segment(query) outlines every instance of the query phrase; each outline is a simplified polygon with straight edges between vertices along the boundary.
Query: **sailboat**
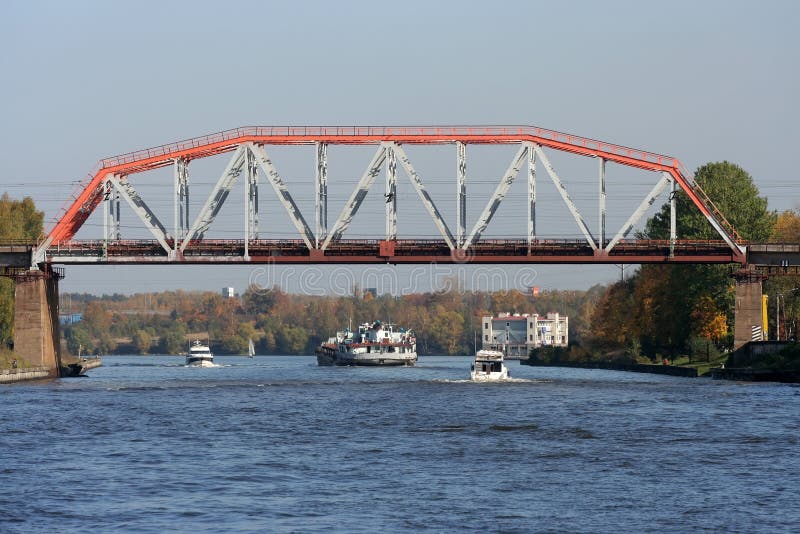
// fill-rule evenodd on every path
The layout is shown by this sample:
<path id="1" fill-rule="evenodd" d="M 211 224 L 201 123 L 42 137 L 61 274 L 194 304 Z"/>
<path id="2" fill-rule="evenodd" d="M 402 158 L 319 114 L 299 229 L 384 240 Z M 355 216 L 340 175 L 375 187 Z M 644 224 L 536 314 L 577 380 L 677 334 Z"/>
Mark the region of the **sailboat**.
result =
<path id="1" fill-rule="evenodd" d="M 248 356 L 249 358 L 253 358 L 255 354 L 255 351 L 254 344 L 251 338 L 249 339 Z"/>

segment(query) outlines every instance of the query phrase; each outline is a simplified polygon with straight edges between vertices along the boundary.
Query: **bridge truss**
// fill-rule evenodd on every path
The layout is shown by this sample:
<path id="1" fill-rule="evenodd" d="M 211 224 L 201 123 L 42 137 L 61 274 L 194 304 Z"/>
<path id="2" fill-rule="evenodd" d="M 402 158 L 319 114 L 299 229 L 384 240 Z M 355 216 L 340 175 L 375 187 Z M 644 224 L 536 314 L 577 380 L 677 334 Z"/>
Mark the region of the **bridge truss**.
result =
<path id="1" fill-rule="evenodd" d="M 33 263 L 363 263 L 716 263 L 745 262 L 745 251 L 737 233 L 677 159 L 531 126 L 419 127 L 244 127 L 101 160 L 69 204 L 63 208 L 51 230 L 34 251 Z M 453 229 L 445 220 L 404 148 L 408 145 L 448 145 L 455 145 L 456 222 Z M 467 176 L 467 147 L 482 144 L 514 145 L 517 150 L 473 227 L 466 224 Z M 658 181 L 609 240 L 606 234 L 606 166 L 607 161 L 656 173 Z M 315 145 L 315 210 L 312 229 L 268 154 L 270 145 Z M 328 213 L 328 145 L 371 145 L 376 148 L 354 189 L 330 227 Z M 597 159 L 598 220 L 594 233 L 567 190 L 544 149 Z M 540 239 L 537 235 L 536 204 L 540 168 L 554 185 L 584 239 L 578 240 Z M 527 181 L 526 234 L 515 239 L 486 239 L 481 237 L 522 170 Z M 397 230 L 397 184 L 401 174 L 405 174 L 441 237 L 434 239 L 402 239 Z M 133 186 L 136 174 L 164 167 L 173 167 L 173 224 L 170 232 Z M 380 239 L 347 239 L 346 232 L 380 172 L 384 171 L 385 232 Z M 191 161 L 230 152 L 228 163 L 195 219 L 189 217 L 189 167 Z M 272 188 L 297 234 L 295 239 L 259 239 L 259 185 L 264 181 Z M 243 236 L 235 241 L 204 238 L 239 179 L 245 183 Z M 688 241 L 677 238 L 674 193 L 683 191 L 721 237 L 714 241 Z M 659 196 L 670 190 L 671 226 L 670 238 L 659 242 L 626 238 Z M 127 203 L 154 240 L 123 240 L 120 229 L 120 202 Z M 103 237 L 99 240 L 73 240 L 86 219 L 103 203 Z"/>

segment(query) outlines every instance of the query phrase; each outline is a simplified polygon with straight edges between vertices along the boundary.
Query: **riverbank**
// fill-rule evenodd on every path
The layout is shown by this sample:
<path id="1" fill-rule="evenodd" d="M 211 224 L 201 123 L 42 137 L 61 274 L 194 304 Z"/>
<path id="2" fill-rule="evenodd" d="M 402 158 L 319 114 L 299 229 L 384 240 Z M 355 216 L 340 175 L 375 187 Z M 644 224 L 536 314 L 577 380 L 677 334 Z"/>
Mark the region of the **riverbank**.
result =
<path id="1" fill-rule="evenodd" d="M 712 378 L 717 379 L 740 381 L 761 382 L 800 383 L 800 371 L 785 371 L 770 369 L 736 368 L 719 368 L 710 370 Z"/>
<path id="2" fill-rule="evenodd" d="M 528 359 L 520 359 L 520 365 L 524 365 L 546 367 L 556 367 L 579 368 L 611 370 L 633 372 L 660 374 L 693 378 L 698 376 L 698 372 L 697 368 L 669 365 L 643 364 L 627 364 L 608 362 L 571 362 L 545 363 L 533 362 Z"/>
<path id="3" fill-rule="evenodd" d="M 0 372 L 0 383 L 11 383 L 32 380 L 38 380 L 51 378 L 55 378 L 55 370 L 44 367 L 31 367 L 29 368 L 1 369 Z"/>
<path id="4" fill-rule="evenodd" d="M 4 350 L 0 352 L 0 384 L 24 381 L 48 379 L 52 378 L 81 376 L 87 371 L 102 365 L 101 357 L 83 358 L 78 358 L 71 356 L 62 357 L 62 364 L 60 369 L 36 366 L 32 366 L 25 358 L 17 357 L 12 351 Z"/>
<path id="5" fill-rule="evenodd" d="M 800 345 L 793 341 L 762 341 L 748 343 L 733 352 L 729 357 L 725 367 L 711 370 L 712 377 L 718 379 L 761 382 L 768 381 L 786 383 L 800 383 Z"/>

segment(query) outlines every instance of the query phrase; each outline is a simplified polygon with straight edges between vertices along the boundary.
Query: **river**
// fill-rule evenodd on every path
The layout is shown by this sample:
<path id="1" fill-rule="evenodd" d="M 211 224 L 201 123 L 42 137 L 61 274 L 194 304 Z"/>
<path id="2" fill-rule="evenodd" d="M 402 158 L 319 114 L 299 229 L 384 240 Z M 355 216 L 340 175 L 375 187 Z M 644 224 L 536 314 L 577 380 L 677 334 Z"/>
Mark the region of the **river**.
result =
<path id="1" fill-rule="evenodd" d="M 216 368 L 185 368 L 181 358 L 166 356 L 108 356 L 88 377 L 0 386 L 0 459 L 0 531 L 5 532 L 444 532 L 454 530 L 478 532 L 791 532 L 800 526 L 800 387 L 769 383 L 739 383 L 598 370 L 529 367 L 508 363 L 514 381 L 500 384 L 468 383 L 469 357 L 422 357 L 414 368 L 319 368 L 313 357 L 216 357 Z"/>

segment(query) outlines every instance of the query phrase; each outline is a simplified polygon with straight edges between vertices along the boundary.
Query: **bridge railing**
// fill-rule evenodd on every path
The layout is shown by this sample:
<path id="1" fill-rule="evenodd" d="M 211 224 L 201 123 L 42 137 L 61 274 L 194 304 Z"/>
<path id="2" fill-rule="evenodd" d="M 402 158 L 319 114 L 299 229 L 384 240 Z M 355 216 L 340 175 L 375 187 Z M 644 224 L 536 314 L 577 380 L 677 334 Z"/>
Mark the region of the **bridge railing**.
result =
<path id="1" fill-rule="evenodd" d="M 484 137 L 490 143 L 491 139 L 504 138 L 509 142 L 532 136 L 587 149 L 623 156 L 659 165 L 675 166 L 680 163 L 677 158 L 534 126 L 517 125 L 513 126 L 248 126 L 231 129 L 102 159 L 99 163 L 98 170 L 193 149 L 248 137 L 286 139 L 296 138 L 298 142 L 311 142 L 315 139 L 350 138 L 361 138 L 373 140 L 400 138 L 417 139 L 422 143 L 427 139 L 437 142 L 455 141 L 461 139 L 477 141 Z"/>

